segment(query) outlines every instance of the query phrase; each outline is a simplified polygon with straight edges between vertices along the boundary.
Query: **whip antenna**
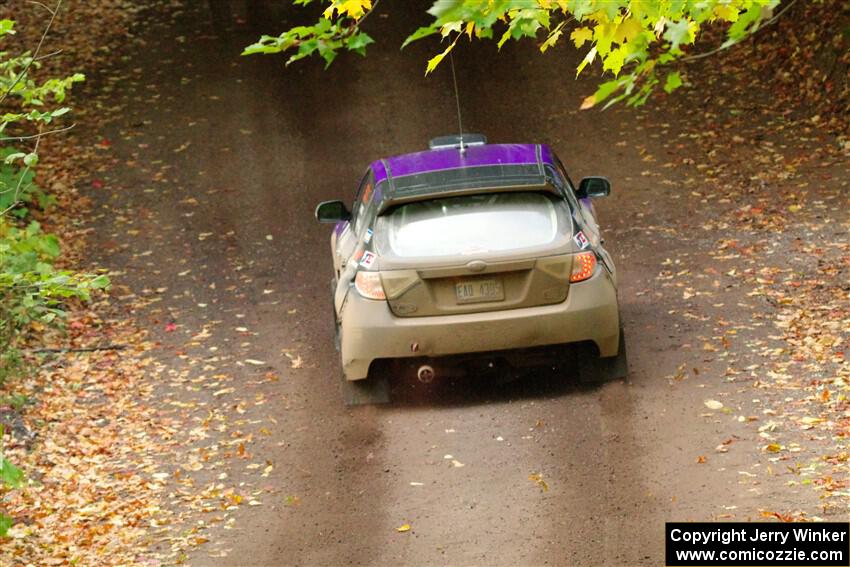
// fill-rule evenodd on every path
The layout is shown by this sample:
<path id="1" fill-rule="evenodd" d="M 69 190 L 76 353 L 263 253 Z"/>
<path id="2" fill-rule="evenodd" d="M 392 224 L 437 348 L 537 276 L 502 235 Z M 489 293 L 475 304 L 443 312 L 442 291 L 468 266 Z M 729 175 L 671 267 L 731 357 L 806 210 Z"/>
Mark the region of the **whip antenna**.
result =
<path id="1" fill-rule="evenodd" d="M 454 91 L 456 102 L 459 131 L 460 145 L 460 151 L 462 154 L 465 150 L 463 139 L 463 134 L 461 112 L 455 68 L 453 60 L 453 55 L 450 51 L 450 61 L 453 81 Z"/>

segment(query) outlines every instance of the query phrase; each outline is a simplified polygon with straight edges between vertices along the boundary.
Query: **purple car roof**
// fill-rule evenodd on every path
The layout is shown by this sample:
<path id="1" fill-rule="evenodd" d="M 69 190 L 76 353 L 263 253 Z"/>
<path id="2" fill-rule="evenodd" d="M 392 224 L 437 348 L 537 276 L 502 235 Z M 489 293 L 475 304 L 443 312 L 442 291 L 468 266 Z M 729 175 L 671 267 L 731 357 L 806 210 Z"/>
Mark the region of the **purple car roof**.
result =
<path id="1" fill-rule="evenodd" d="M 376 184 L 386 179 L 446 170 L 485 166 L 522 165 L 538 165 L 542 168 L 543 164 L 553 165 L 553 156 L 549 146 L 542 144 L 487 144 L 467 146 L 463 152 L 455 148 L 429 150 L 395 156 L 372 162 L 371 167 L 374 172 Z"/>

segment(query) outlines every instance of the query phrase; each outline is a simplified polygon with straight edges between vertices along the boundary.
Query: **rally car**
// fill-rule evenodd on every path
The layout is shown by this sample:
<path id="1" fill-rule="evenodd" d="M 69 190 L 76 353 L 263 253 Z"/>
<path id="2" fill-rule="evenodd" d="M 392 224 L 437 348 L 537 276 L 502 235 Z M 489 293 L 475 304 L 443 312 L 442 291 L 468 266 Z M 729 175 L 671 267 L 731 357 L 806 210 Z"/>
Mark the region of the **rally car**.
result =
<path id="1" fill-rule="evenodd" d="M 603 177 L 586 177 L 575 187 L 558 157 L 545 144 L 488 144 L 482 135 L 436 137 L 428 150 L 373 161 L 363 177 L 350 210 L 341 200 L 319 203 L 315 215 L 320 222 L 336 224 L 331 237 L 334 275 L 332 285 L 334 316 L 347 402 L 385 401 L 388 371 L 409 368 L 423 383 L 445 376 L 527 359 L 537 360 L 540 352 L 564 345 L 584 346 L 574 368 L 584 381 L 599 381 L 626 376 L 625 344 L 617 297 L 617 276 L 612 258 L 604 248 L 591 200 L 610 194 L 610 183 Z"/>

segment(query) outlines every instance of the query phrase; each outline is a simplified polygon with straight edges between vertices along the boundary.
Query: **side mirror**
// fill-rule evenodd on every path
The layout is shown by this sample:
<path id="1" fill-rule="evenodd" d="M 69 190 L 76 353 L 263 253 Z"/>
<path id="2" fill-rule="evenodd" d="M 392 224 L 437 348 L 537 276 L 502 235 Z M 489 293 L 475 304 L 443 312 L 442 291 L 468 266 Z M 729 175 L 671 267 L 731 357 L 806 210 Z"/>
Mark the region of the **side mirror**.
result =
<path id="1" fill-rule="evenodd" d="M 316 219 L 321 223 L 335 223 L 351 219 L 351 214 L 344 203 L 339 200 L 322 202 L 316 207 L 315 212 Z"/>
<path id="2" fill-rule="evenodd" d="M 608 196 L 611 191 L 611 185 L 608 179 L 604 177 L 593 176 L 591 177 L 586 177 L 582 179 L 576 192 L 578 198 L 595 198 Z"/>

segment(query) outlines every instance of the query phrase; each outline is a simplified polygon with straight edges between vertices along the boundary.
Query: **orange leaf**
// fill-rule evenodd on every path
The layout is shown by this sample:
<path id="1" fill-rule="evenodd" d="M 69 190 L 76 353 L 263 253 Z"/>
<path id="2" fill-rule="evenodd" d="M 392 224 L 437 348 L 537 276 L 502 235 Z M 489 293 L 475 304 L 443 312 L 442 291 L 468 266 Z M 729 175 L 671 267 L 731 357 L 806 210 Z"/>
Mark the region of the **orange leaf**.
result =
<path id="1" fill-rule="evenodd" d="M 595 95 L 590 95 L 584 99 L 580 107 L 581 110 L 586 110 L 591 108 L 595 106 L 596 102 Z"/>

